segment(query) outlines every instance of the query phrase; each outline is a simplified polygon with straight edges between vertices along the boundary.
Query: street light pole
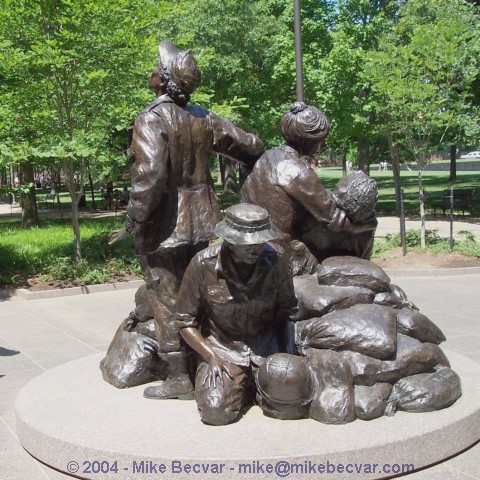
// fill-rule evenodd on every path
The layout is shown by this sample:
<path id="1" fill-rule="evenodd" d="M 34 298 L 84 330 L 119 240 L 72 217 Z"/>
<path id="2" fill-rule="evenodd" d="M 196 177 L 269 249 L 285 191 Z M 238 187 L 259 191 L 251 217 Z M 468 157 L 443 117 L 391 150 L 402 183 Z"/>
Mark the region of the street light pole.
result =
<path id="1" fill-rule="evenodd" d="M 294 23 L 295 45 L 296 69 L 296 85 L 297 101 L 304 101 L 304 93 L 303 70 L 302 49 L 301 26 L 301 15 L 300 0 L 294 0 Z"/>

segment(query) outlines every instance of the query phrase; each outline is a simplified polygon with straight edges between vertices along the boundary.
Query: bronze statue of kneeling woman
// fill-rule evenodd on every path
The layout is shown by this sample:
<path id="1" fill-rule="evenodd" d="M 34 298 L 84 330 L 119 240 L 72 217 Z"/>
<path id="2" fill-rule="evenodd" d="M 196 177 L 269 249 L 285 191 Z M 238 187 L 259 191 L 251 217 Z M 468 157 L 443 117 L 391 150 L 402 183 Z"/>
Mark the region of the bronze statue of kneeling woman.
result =
<path id="1" fill-rule="evenodd" d="M 294 314 L 296 302 L 287 258 L 268 242 L 279 236 L 271 227 L 267 211 L 259 206 L 240 204 L 227 209 L 225 220 L 217 225 L 215 233 L 224 240 L 195 255 L 186 271 L 177 299 L 177 308 L 180 333 L 183 338 L 201 357 L 195 380 L 195 398 L 203 422 L 212 425 L 224 425 L 236 421 L 255 398 L 255 373 L 269 355 L 286 350 L 286 333 L 290 318 Z"/>

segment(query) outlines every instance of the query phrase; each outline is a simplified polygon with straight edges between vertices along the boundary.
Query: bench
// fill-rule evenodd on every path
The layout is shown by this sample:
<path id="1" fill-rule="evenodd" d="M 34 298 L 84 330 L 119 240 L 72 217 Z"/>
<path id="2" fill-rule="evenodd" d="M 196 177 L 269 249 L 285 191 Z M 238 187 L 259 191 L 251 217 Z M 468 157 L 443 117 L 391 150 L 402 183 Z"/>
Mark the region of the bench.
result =
<path id="1" fill-rule="evenodd" d="M 477 197 L 477 191 L 474 189 L 453 189 L 453 206 L 454 210 L 461 210 L 464 216 L 467 210 L 473 217 L 475 209 Z M 437 209 L 441 209 L 444 217 L 450 208 L 451 202 L 451 195 L 452 191 L 450 189 L 446 189 L 441 196 L 436 198 L 432 197 L 431 200 L 431 206 L 434 210 L 435 217 Z"/>
<path id="2" fill-rule="evenodd" d="M 46 208 L 50 206 L 54 207 L 56 196 L 56 194 L 52 193 L 47 193 L 44 195 L 44 199 L 39 201 L 39 207 L 42 208 Z"/>

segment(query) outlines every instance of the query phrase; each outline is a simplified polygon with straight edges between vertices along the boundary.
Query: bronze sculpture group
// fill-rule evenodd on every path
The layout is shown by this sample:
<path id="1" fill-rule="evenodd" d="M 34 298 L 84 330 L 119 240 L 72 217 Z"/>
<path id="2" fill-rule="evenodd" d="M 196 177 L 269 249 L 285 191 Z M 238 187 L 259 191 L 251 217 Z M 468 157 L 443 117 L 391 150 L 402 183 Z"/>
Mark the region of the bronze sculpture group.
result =
<path id="1" fill-rule="evenodd" d="M 237 421 L 252 404 L 257 403 L 267 415 L 281 419 L 311 418 L 326 423 L 341 423 L 393 414 L 396 410 L 427 411 L 450 406 L 461 394 L 460 381 L 438 345 L 444 338 L 440 330 L 414 306 L 381 269 L 370 261 L 377 222 L 374 211 L 377 194 L 376 183 L 362 172 L 345 176 L 332 192 L 326 190 L 311 167 L 311 158 L 324 147 L 330 123 L 321 110 L 296 101 L 280 121 L 285 144 L 267 151 L 259 138 L 206 110 L 188 103 L 201 78 L 192 53 L 179 51 L 170 41 L 162 41 L 159 46 L 160 63 L 151 76 L 150 85 L 157 99 L 136 117 L 128 151 L 132 184 L 125 229 L 111 235 L 114 242 L 133 232 L 146 284 L 136 294 L 134 310 L 120 326 L 100 367 L 105 380 L 120 388 L 164 380 L 146 387 L 144 397 L 159 399 L 195 399 L 203 423 L 220 426 Z M 240 192 L 241 204 L 228 208 L 222 221 L 209 170 L 209 157 L 214 152 L 244 163 L 252 169 Z M 223 241 L 209 245 L 216 235 Z"/>

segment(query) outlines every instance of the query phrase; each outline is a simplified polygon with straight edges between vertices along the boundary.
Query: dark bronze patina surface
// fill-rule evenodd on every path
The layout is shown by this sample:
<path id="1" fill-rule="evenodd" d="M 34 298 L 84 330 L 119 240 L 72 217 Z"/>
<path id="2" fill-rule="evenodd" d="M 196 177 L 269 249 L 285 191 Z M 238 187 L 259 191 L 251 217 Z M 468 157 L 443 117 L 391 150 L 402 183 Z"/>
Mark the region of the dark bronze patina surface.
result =
<path id="1" fill-rule="evenodd" d="M 146 387 L 145 397 L 195 399 L 204 424 L 223 425 L 237 421 L 254 402 L 269 416 L 282 420 L 308 418 L 331 424 L 343 424 L 359 418 L 368 420 L 400 411 L 423 412 L 448 407 L 461 396 L 461 383 L 438 344 L 446 340 L 441 330 L 416 307 L 382 269 L 370 261 L 377 222 L 374 209 L 377 196 L 376 182 L 360 171 L 343 177 L 332 192 L 325 189 L 311 165 L 311 158 L 324 147 L 330 122 L 320 109 L 296 101 L 279 123 L 285 143 L 265 152 L 261 140 L 208 111 L 189 103 L 189 95 L 199 86 L 200 74 L 192 54 L 179 51 L 171 42 L 163 41 L 159 45 L 160 62 L 149 81 L 158 98 L 135 118 L 129 150 L 132 182 L 126 228 L 112 234 L 112 243 L 133 232 L 146 283 L 137 293 L 135 309 L 119 328 L 101 365 L 104 379 L 120 389 L 161 379 L 165 382 Z M 209 172 L 209 157 L 214 152 L 238 160 L 253 169 L 241 189 L 241 204 L 230 207 L 222 221 Z M 224 241 L 208 246 L 215 235 Z"/>

